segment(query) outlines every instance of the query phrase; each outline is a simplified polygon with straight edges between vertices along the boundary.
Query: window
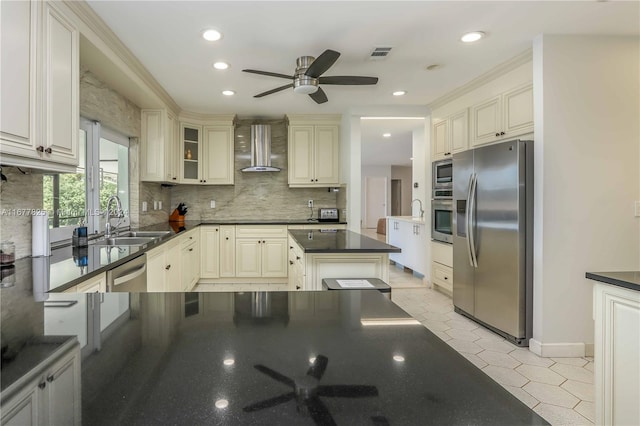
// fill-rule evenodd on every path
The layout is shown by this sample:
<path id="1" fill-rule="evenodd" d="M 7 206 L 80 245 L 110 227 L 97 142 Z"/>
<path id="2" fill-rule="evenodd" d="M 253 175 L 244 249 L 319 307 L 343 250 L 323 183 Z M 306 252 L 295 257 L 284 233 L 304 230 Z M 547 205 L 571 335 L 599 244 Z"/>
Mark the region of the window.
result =
<path id="1" fill-rule="evenodd" d="M 45 175 L 43 179 L 43 206 L 49 213 L 49 223 L 51 230 L 51 242 L 57 242 L 71 238 L 72 229 L 83 223 L 88 227 L 89 233 L 103 232 L 106 221 L 105 214 L 107 201 L 111 195 L 119 195 L 125 216 L 120 222 L 120 227 L 129 226 L 129 142 L 127 137 L 117 132 L 101 127 L 100 123 L 81 118 L 79 132 L 79 165 L 75 173 L 66 173 Z"/>

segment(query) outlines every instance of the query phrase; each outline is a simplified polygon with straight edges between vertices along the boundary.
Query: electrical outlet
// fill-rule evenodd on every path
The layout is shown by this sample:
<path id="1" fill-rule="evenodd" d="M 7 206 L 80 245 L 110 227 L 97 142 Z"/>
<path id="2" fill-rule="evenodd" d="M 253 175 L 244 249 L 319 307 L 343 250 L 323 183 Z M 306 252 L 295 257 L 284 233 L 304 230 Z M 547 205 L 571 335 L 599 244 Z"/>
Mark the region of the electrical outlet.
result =
<path id="1" fill-rule="evenodd" d="M 148 208 L 147 202 L 145 201 L 143 201 L 142 204 L 142 212 L 147 212 Z"/>
<path id="2" fill-rule="evenodd" d="M 210 208 L 216 208 L 216 204 L 215 200 L 211 200 L 210 203 Z"/>
<path id="3" fill-rule="evenodd" d="M 154 210 L 158 210 L 158 202 L 159 201 L 155 200 L 153 202 L 153 208 Z"/>
<path id="4" fill-rule="evenodd" d="M 308 200 L 308 206 L 309 208 L 313 208 L 313 200 Z"/>
<path id="5" fill-rule="evenodd" d="M 162 210 L 162 201 L 160 201 L 162 200 L 158 201 L 158 209 L 161 210 Z"/>

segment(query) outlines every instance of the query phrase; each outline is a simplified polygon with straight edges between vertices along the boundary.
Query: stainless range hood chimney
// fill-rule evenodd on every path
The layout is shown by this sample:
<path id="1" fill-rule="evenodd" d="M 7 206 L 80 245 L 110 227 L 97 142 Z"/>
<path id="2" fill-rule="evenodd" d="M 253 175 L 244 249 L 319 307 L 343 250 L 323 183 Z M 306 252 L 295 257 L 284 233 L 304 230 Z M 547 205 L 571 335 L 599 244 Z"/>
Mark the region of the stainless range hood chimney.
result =
<path id="1" fill-rule="evenodd" d="M 271 129 L 270 125 L 256 124 L 258 125 L 251 125 L 251 166 L 240 170 L 243 172 L 277 172 L 281 169 L 271 166 Z"/>

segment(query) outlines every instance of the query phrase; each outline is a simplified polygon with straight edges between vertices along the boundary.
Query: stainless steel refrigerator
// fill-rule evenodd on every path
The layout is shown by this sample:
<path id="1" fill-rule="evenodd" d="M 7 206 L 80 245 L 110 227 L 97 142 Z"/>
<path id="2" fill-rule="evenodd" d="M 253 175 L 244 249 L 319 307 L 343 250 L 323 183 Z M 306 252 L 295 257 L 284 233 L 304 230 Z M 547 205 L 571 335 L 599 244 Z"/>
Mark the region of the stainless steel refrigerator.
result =
<path id="1" fill-rule="evenodd" d="M 453 300 L 456 311 L 486 326 L 519 346 L 527 346 L 532 333 L 533 215 L 533 141 L 514 140 L 453 154 L 453 200 L 454 204 L 453 235 Z"/>

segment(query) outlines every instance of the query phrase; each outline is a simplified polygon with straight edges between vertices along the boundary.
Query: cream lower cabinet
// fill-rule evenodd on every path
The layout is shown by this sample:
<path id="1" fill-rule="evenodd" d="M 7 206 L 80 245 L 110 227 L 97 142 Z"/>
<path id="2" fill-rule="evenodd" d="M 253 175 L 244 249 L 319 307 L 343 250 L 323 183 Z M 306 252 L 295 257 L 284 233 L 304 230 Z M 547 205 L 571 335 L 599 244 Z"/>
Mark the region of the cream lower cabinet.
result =
<path id="1" fill-rule="evenodd" d="M 189 291 L 195 286 L 199 279 L 200 267 L 200 234 L 198 229 L 195 229 L 188 232 L 180 238 L 181 242 L 181 291 Z"/>
<path id="2" fill-rule="evenodd" d="M 65 353 L 47 362 L 42 363 L 41 370 L 30 373 L 31 379 L 18 389 L 9 388 L 3 391 L 1 411 L 1 425 L 37 425 L 41 424 L 60 425 L 81 425 L 81 388 L 80 345 L 76 341 Z M 8 392 L 13 395 L 5 397 Z"/>
<path id="3" fill-rule="evenodd" d="M 220 278 L 220 226 L 206 226 L 202 225 L 200 229 L 201 252 L 200 269 L 200 278 Z"/>
<path id="4" fill-rule="evenodd" d="M 220 225 L 220 232 L 219 257 L 219 274 L 220 278 L 230 278 L 236 276 L 236 264 L 235 260 L 236 256 L 236 227 L 233 225 Z"/>
<path id="5" fill-rule="evenodd" d="M 431 277 L 432 283 L 449 292 L 453 292 L 453 246 L 450 244 L 433 241 L 431 243 L 431 254 L 432 258 L 431 269 Z"/>
<path id="6" fill-rule="evenodd" d="M 427 234 L 424 222 L 419 222 L 411 220 L 389 217 L 387 220 L 387 240 L 388 244 L 401 248 L 401 253 L 390 253 L 389 258 L 394 261 L 421 274 L 425 274 L 426 270 L 426 256 Z"/>
<path id="7" fill-rule="evenodd" d="M 595 363 L 595 394 L 596 402 L 595 423 L 599 425 L 640 425 L 640 291 L 620 287 L 596 282 L 594 289 L 595 349 L 594 357 Z"/>
<path id="8" fill-rule="evenodd" d="M 181 268 L 181 239 L 175 238 L 157 248 L 150 250 L 147 254 L 147 292 L 177 292 L 182 291 L 180 266 Z"/>
<path id="9" fill-rule="evenodd" d="M 66 293 L 102 293 L 106 292 L 106 273 L 102 273 L 64 291 Z"/>
<path id="10" fill-rule="evenodd" d="M 287 277 L 288 270 L 287 265 L 287 226 L 268 226 L 258 227 L 236 226 L 236 277 L 253 277 L 276 278 Z"/>

